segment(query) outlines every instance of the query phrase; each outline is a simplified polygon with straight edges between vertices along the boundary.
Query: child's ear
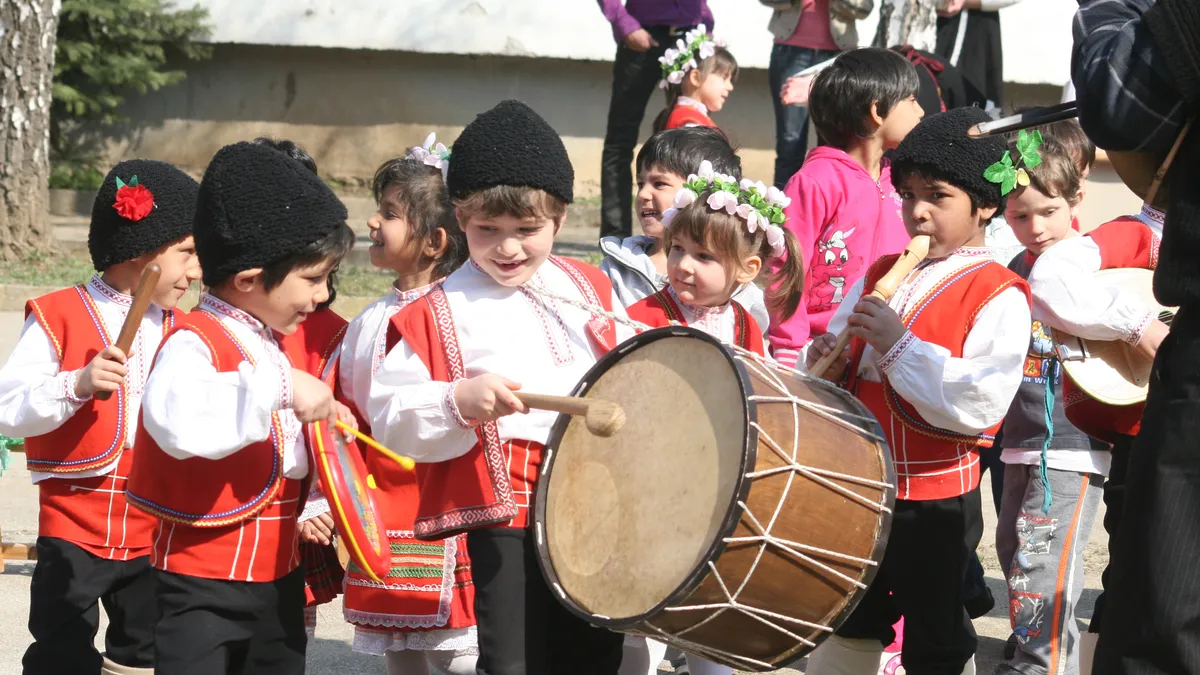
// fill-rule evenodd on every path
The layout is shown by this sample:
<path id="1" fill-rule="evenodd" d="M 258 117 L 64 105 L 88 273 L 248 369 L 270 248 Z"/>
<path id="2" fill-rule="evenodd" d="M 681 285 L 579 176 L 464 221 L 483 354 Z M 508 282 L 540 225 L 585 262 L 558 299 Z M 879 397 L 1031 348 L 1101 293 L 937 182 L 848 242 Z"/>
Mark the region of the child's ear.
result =
<path id="1" fill-rule="evenodd" d="M 704 80 L 699 67 L 689 70 L 686 76 L 686 82 L 694 89 L 698 89 L 703 85 Z"/>
<path id="2" fill-rule="evenodd" d="M 242 271 L 235 274 L 231 281 L 234 289 L 243 293 L 249 293 L 262 283 L 263 268 L 253 268 L 251 269 Z"/>
<path id="3" fill-rule="evenodd" d="M 752 256 L 744 261 L 741 268 L 735 278 L 738 285 L 743 285 L 751 282 L 758 277 L 762 267 L 762 259 L 758 256 Z"/>
<path id="4" fill-rule="evenodd" d="M 980 206 L 977 211 L 981 224 L 985 226 L 995 216 L 999 209 L 997 206 L 992 206 L 986 207 Z"/>
<path id="5" fill-rule="evenodd" d="M 444 228 L 437 227 L 427 241 L 422 254 L 426 258 L 430 260 L 437 260 L 441 258 L 448 248 L 448 234 Z"/>
<path id="6" fill-rule="evenodd" d="M 881 127 L 886 117 L 880 115 L 878 111 L 879 109 L 878 100 L 871 101 L 869 112 L 869 119 L 875 127 Z"/>
<path id="7" fill-rule="evenodd" d="M 554 233 L 556 237 L 558 233 L 567 219 L 567 213 L 564 211 L 563 215 L 558 218 L 554 219 Z"/>

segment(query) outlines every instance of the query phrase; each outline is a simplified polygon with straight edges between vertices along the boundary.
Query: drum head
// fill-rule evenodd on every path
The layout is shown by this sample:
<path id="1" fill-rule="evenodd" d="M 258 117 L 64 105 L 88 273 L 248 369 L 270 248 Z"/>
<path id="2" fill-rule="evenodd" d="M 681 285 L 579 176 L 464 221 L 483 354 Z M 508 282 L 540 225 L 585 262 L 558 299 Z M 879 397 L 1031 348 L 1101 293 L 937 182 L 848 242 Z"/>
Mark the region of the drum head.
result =
<path id="1" fill-rule="evenodd" d="M 608 439 L 589 434 L 581 418 L 560 418 L 549 442 L 536 502 L 539 558 L 548 579 L 575 611 L 588 614 L 592 623 L 631 624 L 697 583 L 707 561 L 720 554 L 723 533 L 737 524 L 736 503 L 744 472 L 756 444 L 749 442 L 747 383 L 724 347 L 710 337 L 691 328 L 665 328 L 642 333 L 601 359 L 581 382 L 579 395 L 618 402 L 628 418 L 622 430 Z"/>
<path id="2" fill-rule="evenodd" d="M 374 499 L 364 459 L 354 443 L 345 441 L 340 433 L 320 421 L 306 425 L 309 444 L 315 458 L 320 485 L 329 503 L 335 524 L 350 558 L 372 579 L 379 581 L 389 575 L 391 563 L 390 548 L 386 538 L 386 529 Z"/>

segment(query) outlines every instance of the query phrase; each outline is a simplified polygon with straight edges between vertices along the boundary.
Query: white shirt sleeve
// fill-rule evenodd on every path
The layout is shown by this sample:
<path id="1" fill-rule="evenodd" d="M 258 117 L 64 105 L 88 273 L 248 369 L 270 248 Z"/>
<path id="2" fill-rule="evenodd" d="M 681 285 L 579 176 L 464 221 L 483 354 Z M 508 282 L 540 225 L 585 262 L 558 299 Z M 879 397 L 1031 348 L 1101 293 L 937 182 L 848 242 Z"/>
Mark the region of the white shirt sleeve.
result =
<path id="1" fill-rule="evenodd" d="M 147 382 L 142 404 L 143 424 L 150 435 L 167 454 L 178 459 L 201 457 L 214 460 L 224 458 L 253 443 L 264 441 L 271 435 L 272 412 L 290 407 L 291 372 L 284 372 L 269 359 L 261 359 L 254 366 L 244 361 L 236 371 L 218 372 L 212 362 L 209 350 L 200 337 L 189 331 L 180 331 L 172 336 L 161 348 Z"/>
<path id="2" fill-rule="evenodd" d="M 910 331 L 878 362 L 895 391 L 912 406 L 929 424 L 963 434 L 974 435 L 1000 422 L 1006 414 L 1022 380 L 1023 364 L 1029 347 L 1031 319 L 1027 300 L 1019 288 L 1009 288 L 1000 293 L 981 310 L 965 341 L 961 358 L 953 358 L 945 347 L 919 340 Z"/>
<path id="3" fill-rule="evenodd" d="M 386 446 L 411 457 L 416 461 L 430 463 L 450 460 L 468 453 L 478 440 L 475 428 L 460 416 L 454 401 L 453 384 L 433 380 L 422 359 L 402 339 L 388 354 L 372 379 L 366 412 L 377 440 Z"/>
<path id="4" fill-rule="evenodd" d="M 1032 317 L 1050 326 L 1082 338 L 1103 341 L 1122 340 L 1135 344 L 1154 314 L 1128 294 L 1120 293 L 1117 289 L 1097 284 L 1093 275 L 1101 269 L 1101 255 L 1098 245 L 1092 237 L 1080 236 L 1060 242 L 1041 255 L 1033 266 L 1029 278 L 1033 299 Z"/>
<path id="5" fill-rule="evenodd" d="M 30 315 L 25 321 L 21 336 L 8 361 L 0 371 L 0 434 L 15 438 L 24 438 L 42 435 L 55 430 L 67 421 L 87 399 L 75 398 L 74 389 L 79 371 L 60 372 L 59 358 L 49 338 L 34 316 Z"/>

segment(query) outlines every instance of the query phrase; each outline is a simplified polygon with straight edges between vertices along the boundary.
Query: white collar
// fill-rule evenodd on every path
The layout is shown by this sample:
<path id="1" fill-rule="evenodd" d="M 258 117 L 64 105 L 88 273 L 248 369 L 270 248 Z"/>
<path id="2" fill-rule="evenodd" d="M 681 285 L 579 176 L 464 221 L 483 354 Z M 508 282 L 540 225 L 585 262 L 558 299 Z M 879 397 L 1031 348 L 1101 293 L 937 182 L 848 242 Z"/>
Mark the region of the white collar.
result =
<path id="1" fill-rule="evenodd" d="M 428 293 L 436 286 L 440 284 L 443 280 L 439 279 L 426 285 L 404 291 L 399 290 L 393 286 L 392 290 L 395 301 L 401 305 L 407 305 L 419 299 Z"/>
<path id="2" fill-rule="evenodd" d="M 91 279 L 87 285 L 94 295 L 98 295 L 103 298 L 125 308 L 131 307 L 133 298 L 129 295 L 119 292 L 103 281 L 100 274 L 96 274 Z"/>
<path id="3" fill-rule="evenodd" d="M 695 109 L 706 115 L 708 114 L 708 109 L 704 104 L 699 101 L 686 96 L 680 95 L 676 101 L 677 105 L 684 105 Z"/>
<path id="4" fill-rule="evenodd" d="M 1135 217 L 1140 220 L 1153 230 L 1161 238 L 1165 220 L 1165 212 L 1164 212 L 1144 203 L 1139 214 Z"/>
<path id="5" fill-rule="evenodd" d="M 274 337 L 271 329 L 250 314 L 210 294 L 206 293 L 201 296 L 198 307 L 217 315 L 219 317 L 226 317 L 243 324 L 255 332 L 268 337 Z"/>
<path id="6" fill-rule="evenodd" d="M 727 303 L 719 306 L 709 307 L 687 303 L 680 298 L 673 287 L 668 284 L 667 289 L 671 297 L 684 309 L 697 318 L 709 315 L 719 314 L 729 307 L 731 303 Z"/>

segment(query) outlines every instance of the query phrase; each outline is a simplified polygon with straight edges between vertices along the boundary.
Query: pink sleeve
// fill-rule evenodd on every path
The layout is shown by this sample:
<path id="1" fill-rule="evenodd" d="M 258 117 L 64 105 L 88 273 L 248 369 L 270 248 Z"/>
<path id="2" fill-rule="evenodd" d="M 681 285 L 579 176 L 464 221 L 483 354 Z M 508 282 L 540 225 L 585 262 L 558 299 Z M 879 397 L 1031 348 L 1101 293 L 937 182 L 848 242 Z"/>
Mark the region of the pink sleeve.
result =
<path id="1" fill-rule="evenodd" d="M 799 249 L 806 257 L 804 265 L 807 274 L 816 240 L 827 222 L 830 211 L 828 197 L 814 179 L 801 171 L 794 175 L 785 186 L 784 193 L 792 201 L 784 211 L 788 221 L 784 224 L 796 237 Z M 810 324 L 806 308 L 808 304 L 808 290 L 806 281 L 806 289 L 796 313 L 784 322 L 772 317 L 768 334 L 772 355 L 783 364 L 793 368 L 800 351 L 810 338 Z"/>

